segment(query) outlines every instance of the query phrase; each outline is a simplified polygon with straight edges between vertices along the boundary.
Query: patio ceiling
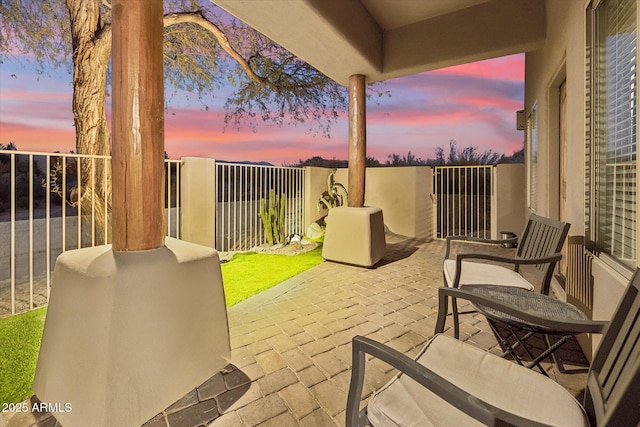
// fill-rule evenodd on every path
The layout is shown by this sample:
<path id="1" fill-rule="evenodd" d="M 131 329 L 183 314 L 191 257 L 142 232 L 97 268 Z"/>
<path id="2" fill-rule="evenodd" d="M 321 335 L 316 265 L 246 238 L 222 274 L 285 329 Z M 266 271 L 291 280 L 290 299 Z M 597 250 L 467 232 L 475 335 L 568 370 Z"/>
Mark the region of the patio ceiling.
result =
<path id="1" fill-rule="evenodd" d="M 339 83 L 347 86 L 349 75 L 364 74 L 367 81 L 379 81 L 434 69 L 532 50 L 544 43 L 546 23 L 545 0 L 279 0 L 213 0 L 221 7 L 300 57 Z"/>

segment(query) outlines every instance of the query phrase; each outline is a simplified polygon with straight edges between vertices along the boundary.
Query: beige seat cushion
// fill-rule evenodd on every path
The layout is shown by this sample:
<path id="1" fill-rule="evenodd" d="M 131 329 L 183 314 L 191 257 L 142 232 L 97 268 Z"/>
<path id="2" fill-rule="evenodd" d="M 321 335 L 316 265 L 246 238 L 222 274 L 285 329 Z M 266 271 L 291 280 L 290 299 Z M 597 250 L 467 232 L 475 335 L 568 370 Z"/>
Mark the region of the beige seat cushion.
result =
<path id="1" fill-rule="evenodd" d="M 462 286 L 466 285 L 479 284 L 510 286 L 522 288 L 530 291 L 534 291 L 534 286 L 525 279 L 518 273 L 506 267 L 495 265 L 476 262 L 462 261 L 462 272 L 459 285 Z M 452 288 L 456 272 L 456 261 L 448 259 L 444 261 L 443 268 L 445 278 L 448 286 Z"/>
<path id="2" fill-rule="evenodd" d="M 490 404 L 518 415 L 544 424 L 560 426 L 583 426 L 589 424 L 581 406 L 570 393 L 554 381 L 538 373 L 446 335 L 441 334 L 435 336 L 419 354 L 417 361 L 445 379 Z M 407 376 L 399 374 L 371 397 L 368 406 L 368 418 L 375 427 L 395 426 L 467 426 L 480 424 L 435 395 Z"/>

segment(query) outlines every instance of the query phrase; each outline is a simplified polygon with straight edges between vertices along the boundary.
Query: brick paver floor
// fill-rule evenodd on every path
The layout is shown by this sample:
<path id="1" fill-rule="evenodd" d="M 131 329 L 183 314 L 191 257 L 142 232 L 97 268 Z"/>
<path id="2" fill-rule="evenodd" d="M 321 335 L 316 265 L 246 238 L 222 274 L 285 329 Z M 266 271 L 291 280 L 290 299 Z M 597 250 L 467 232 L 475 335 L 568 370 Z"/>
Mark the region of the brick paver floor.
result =
<path id="1" fill-rule="evenodd" d="M 148 422 L 145 427 L 238 426 L 325 426 L 344 425 L 346 400 L 350 377 L 351 357 L 351 340 L 354 335 L 364 335 L 414 356 L 433 334 L 437 312 L 437 289 L 442 283 L 443 241 L 426 242 L 389 235 L 387 239 L 388 254 L 378 266 L 369 269 L 329 262 L 325 262 L 230 308 L 228 312 L 232 350 L 230 363 L 224 371 L 214 376 Z M 477 314 L 461 316 L 461 339 L 493 352 L 500 352 L 496 340 L 484 318 Z M 365 399 L 390 379 L 395 371 L 381 361 L 371 360 L 367 365 L 363 395 Z M 551 376 L 579 396 L 586 378 L 584 373 L 559 374 L 550 363 L 545 363 Z M 52 416 L 27 414 L 9 419 L 9 426 L 35 425 L 40 426 L 59 426 Z"/>

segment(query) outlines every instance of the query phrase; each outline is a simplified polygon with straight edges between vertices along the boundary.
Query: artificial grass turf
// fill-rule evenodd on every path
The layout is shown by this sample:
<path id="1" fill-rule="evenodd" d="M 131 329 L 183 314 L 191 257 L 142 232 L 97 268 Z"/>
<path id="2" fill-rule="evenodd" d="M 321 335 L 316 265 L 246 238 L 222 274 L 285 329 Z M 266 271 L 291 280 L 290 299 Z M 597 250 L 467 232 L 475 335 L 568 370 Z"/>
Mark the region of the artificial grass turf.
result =
<path id="1" fill-rule="evenodd" d="M 19 402 L 32 395 L 32 386 L 43 330 L 46 313 L 46 307 L 7 318 L 0 319 L 0 406 L 4 403 L 14 403 Z"/>
<path id="2" fill-rule="evenodd" d="M 306 270 L 322 262 L 322 246 L 313 250 L 293 256 L 274 254 L 265 254 L 252 252 L 236 254 L 228 262 L 221 264 L 227 308 L 239 302 L 248 298 Z"/>
<path id="3" fill-rule="evenodd" d="M 46 313 L 46 307 L 0 320 L 0 403 L 17 403 L 33 395 L 32 387 Z M 321 247 L 311 251 L 293 256 L 270 254 L 247 253 L 235 254 L 229 262 L 221 264 L 227 306 L 229 307 L 251 296 L 269 288 L 297 274 L 322 262 Z"/>

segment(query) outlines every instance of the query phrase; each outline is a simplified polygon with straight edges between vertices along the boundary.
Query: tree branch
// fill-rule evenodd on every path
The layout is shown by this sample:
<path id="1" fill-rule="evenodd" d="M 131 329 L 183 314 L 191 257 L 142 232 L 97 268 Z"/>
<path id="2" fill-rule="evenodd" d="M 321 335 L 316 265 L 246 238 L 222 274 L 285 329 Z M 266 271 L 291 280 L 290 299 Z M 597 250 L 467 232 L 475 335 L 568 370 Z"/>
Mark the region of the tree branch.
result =
<path id="1" fill-rule="evenodd" d="M 111 22 L 107 22 L 101 27 L 97 31 L 95 37 L 95 43 L 97 48 L 102 49 L 107 49 L 110 51 L 111 48 L 112 36 L 111 28 L 112 26 Z"/>
<path id="2" fill-rule="evenodd" d="M 225 33 L 216 25 L 207 19 L 199 12 L 187 12 L 183 13 L 175 13 L 164 15 L 164 26 L 167 27 L 178 24 L 187 23 L 198 25 L 202 28 L 209 32 L 216 38 L 222 49 L 234 59 L 241 67 L 249 78 L 253 81 L 268 86 L 277 91 L 279 90 L 278 86 L 267 79 L 259 75 L 251 68 L 249 64 L 239 52 L 232 47 Z"/>

